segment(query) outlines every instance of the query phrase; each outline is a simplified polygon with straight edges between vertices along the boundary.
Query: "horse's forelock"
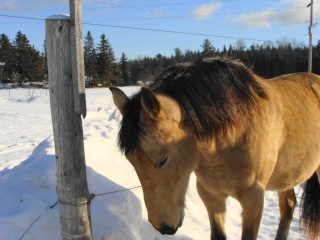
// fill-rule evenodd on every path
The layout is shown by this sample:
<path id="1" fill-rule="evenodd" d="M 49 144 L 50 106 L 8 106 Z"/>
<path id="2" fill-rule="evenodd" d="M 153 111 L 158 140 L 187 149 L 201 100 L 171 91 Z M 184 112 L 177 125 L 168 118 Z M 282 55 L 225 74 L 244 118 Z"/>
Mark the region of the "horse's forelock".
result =
<path id="1" fill-rule="evenodd" d="M 118 136 L 118 145 L 121 151 L 126 154 L 131 152 L 135 150 L 139 144 L 139 137 L 144 134 L 144 132 L 140 120 L 141 100 L 141 94 L 137 93 L 124 105 L 123 112 L 123 117 L 120 126 L 120 130 Z"/>

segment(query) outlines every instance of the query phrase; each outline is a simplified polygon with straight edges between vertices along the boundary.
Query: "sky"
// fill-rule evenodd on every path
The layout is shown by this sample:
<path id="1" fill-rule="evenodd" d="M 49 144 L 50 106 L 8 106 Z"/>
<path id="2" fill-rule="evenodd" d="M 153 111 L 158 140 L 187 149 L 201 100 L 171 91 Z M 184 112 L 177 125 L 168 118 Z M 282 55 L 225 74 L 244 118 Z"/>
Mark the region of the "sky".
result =
<path id="1" fill-rule="evenodd" d="M 270 0 L 266 1 L 248 0 L 155 0 L 151 1 L 143 0 L 82 0 L 83 37 L 90 31 L 97 45 L 100 40 L 100 35 L 105 34 L 115 52 L 115 56 L 118 61 L 124 52 L 128 59 L 132 59 L 155 56 L 159 53 L 165 56 L 174 55 L 174 49 L 178 47 L 184 52 L 189 49 L 193 51 L 200 50 L 204 40 L 209 39 L 215 48 L 222 50 L 223 46 L 236 46 L 240 39 L 248 49 L 253 43 L 261 45 L 267 42 L 276 46 L 280 42 L 286 41 L 294 44 L 302 44 L 308 47 L 309 41 L 308 29 L 310 17 L 310 7 L 307 7 L 311 0 Z M 43 45 L 45 38 L 45 18 L 55 14 L 69 14 L 69 0 L 0 0 L 0 33 L 6 34 L 12 42 L 19 30 L 28 37 L 30 44 L 40 51 L 43 51 Z M 313 46 L 320 40 L 320 0 L 313 0 Z"/>

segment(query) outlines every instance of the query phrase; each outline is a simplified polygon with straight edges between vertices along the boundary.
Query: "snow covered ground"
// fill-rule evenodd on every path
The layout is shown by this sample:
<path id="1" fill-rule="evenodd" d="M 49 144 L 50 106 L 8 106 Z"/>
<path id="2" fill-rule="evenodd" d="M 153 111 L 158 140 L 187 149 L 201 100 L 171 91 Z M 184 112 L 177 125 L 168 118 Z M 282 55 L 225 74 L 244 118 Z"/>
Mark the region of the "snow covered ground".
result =
<path id="1" fill-rule="evenodd" d="M 0 239 L 13 240 L 22 239 L 43 240 L 60 239 L 60 230 L 58 205 L 48 210 L 57 200 L 56 187 L 54 149 L 50 110 L 49 93 L 47 89 L 0 89 Z M 134 239 L 151 240 L 171 239 L 176 240 L 204 240 L 210 238 L 210 229 L 206 211 L 197 194 L 195 186 L 195 176 L 192 174 L 186 198 L 187 209 L 183 225 L 174 236 L 163 236 L 155 230 L 148 222 L 141 188 L 95 197 L 91 203 L 91 219 L 93 234 L 93 239 L 128 240 Z M 113 104 L 111 94 L 108 89 L 86 89 L 88 112 L 83 124 L 89 191 L 96 194 L 105 193 L 135 187 L 140 185 L 139 181 L 133 168 L 117 149 L 116 142 L 118 127 L 121 116 Z M 274 239 L 279 221 L 277 193 L 267 192 L 264 211 L 258 239 Z M 239 205 L 234 199 L 228 199 L 227 207 L 228 211 L 226 226 L 228 239 L 240 239 L 241 233 L 241 210 Z M 290 231 L 289 239 L 305 239 L 299 225 L 299 211 L 297 207 Z M 122 88 L 128 95 L 140 89 L 135 87 Z M 301 195 L 302 190 L 296 188 L 297 195 Z M 32 224 L 39 216 L 39 220 Z"/>

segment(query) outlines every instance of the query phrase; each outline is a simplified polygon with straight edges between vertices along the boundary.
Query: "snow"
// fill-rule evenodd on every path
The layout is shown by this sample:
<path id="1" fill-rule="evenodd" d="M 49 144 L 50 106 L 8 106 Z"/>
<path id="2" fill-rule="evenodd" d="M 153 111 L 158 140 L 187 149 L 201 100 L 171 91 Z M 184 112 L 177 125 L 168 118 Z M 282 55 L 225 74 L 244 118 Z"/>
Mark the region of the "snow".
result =
<path id="1" fill-rule="evenodd" d="M 70 20 L 70 15 L 66 14 L 55 14 L 53 15 L 52 15 L 46 18 L 48 20 Z"/>
<path id="2" fill-rule="evenodd" d="M 55 170 L 54 145 L 52 130 L 48 89 L 16 89 L 0 89 L 0 239 L 14 240 L 19 239 L 48 239 L 57 239 L 61 238 L 59 218 L 59 205 L 53 206 L 57 200 Z M 118 150 L 116 143 L 119 122 L 122 116 L 115 107 L 109 89 L 87 89 L 86 93 L 88 114 L 83 121 L 84 139 L 88 181 L 90 193 L 99 194 L 131 188 L 132 190 L 97 196 L 91 201 L 91 221 L 94 239 L 129 240 L 134 239 L 150 240 L 173 239 L 171 240 L 210 239 L 210 227 L 206 211 L 197 193 L 195 185 L 195 177 L 192 173 L 186 199 L 187 210 L 183 225 L 174 236 L 163 236 L 153 228 L 148 221 L 141 188 L 134 188 L 140 185 L 139 181 L 133 167 Z M 277 229 L 279 218 L 277 193 L 267 191 L 265 199 L 265 206 L 258 239 L 274 239 Z M 227 215 L 226 228 L 228 239 L 241 239 L 241 207 L 235 200 L 229 198 L 227 204 Z M 295 212 L 288 239 L 305 239 L 299 225 L 299 208 Z M 136 87 L 127 87 L 122 89 L 129 95 L 140 89 Z M 298 186 L 295 193 L 300 196 L 302 191 Z"/>

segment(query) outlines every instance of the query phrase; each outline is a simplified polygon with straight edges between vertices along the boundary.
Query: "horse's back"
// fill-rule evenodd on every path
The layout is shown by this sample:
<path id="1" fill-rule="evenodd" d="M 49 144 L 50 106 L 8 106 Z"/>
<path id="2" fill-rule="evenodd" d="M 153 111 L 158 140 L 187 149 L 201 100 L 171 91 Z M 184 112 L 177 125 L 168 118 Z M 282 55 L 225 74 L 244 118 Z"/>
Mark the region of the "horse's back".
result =
<path id="1" fill-rule="evenodd" d="M 308 73 L 296 73 L 281 76 L 267 81 L 270 86 L 271 95 L 270 98 L 274 110 L 276 111 L 274 120 L 278 122 L 278 129 L 274 129 L 277 133 L 278 138 L 277 151 L 277 162 L 268 184 L 267 188 L 274 190 L 286 190 L 307 180 L 315 171 L 319 167 L 320 161 L 320 76 Z"/>
<path id="2" fill-rule="evenodd" d="M 282 85 L 281 83 L 285 82 L 286 81 L 300 85 L 316 83 L 314 84 L 320 84 L 320 76 L 316 74 L 305 72 L 297 72 L 299 73 L 294 73 L 281 75 L 267 80 L 268 81 L 273 82 L 277 82 L 274 84 L 278 85 L 276 84 Z"/>
<path id="3" fill-rule="evenodd" d="M 271 85 L 270 92 L 271 90 L 271 100 L 270 100 L 273 104 L 278 106 L 278 109 L 285 118 L 292 124 L 292 118 L 299 117 L 302 122 L 312 124 L 309 118 L 313 118 L 320 115 L 320 76 L 310 73 L 294 73 L 290 74 L 284 75 L 268 80 L 268 84 Z"/>

